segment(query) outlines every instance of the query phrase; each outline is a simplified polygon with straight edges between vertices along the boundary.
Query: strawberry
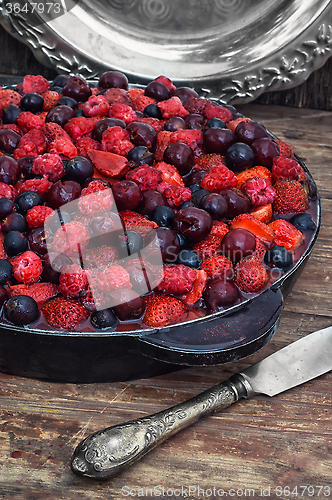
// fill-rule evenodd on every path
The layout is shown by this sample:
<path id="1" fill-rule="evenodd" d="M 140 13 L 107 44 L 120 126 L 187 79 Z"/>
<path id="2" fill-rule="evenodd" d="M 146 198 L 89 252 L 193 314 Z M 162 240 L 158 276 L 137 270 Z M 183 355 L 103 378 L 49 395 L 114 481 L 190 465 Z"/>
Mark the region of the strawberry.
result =
<path id="1" fill-rule="evenodd" d="M 0 92 L 0 112 L 2 112 L 3 108 L 7 107 L 11 104 L 19 105 L 22 97 L 19 93 L 13 90 L 9 89 L 1 89 Z"/>
<path id="2" fill-rule="evenodd" d="M 62 96 L 62 95 L 55 91 L 49 90 L 47 90 L 41 94 L 44 100 L 43 109 L 43 111 L 49 111 L 55 107 L 58 101 Z"/>
<path id="3" fill-rule="evenodd" d="M 220 166 L 212 167 L 209 171 L 209 173 L 204 176 L 201 182 L 202 189 L 206 189 L 212 192 L 217 193 L 223 189 L 236 186 L 238 181 L 234 173 L 224 165 L 218 165 Z"/>
<path id="4" fill-rule="evenodd" d="M 144 216 L 135 212 L 131 211 L 123 211 L 119 213 L 125 226 L 125 230 L 134 230 L 140 234 L 144 237 L 153 229 L 157 228 L 159 226 L 155 222 L 150 220 Z"/>
<path id="5" fill-rule="evenodd" d="M 167 77 L 163 75 L 161 75 L 159 76 L 152 81 L 158 81 L 164 84 L 171 92 L 176 89 L 176 87 L 171 80 Z"/>
<path id="6" fill-rule="evenodd" d="M 269 278 L 267 269 L 263 264 L 257 257 L 252 256 L 245 259 L 240 260 L 237 264 L 235 268 L 235 282 L 238 287 L 244 292 L 250 293 L 254 293 L 260 291 L 267 283 Z"/>
<path id="7" fill-rule="evenodd" d="M 246 229 L 259 238 L 268 246 L 273 243 L 274 238 L 274 234 L 272 229 L 266 224 L 262 222 L 251 214 L 241 214 L 230 221 L 230 228 L 235 229 L 239 228 Z"/>
<path id="8" fill-rule="evenodd" d="M 194 171 L 201 170 L 205 170 L 209 172 L 211 168 L 218 166 L 225 166 L 224 158 L 220 154 L 214 153 L 210 153 L 212 154 L 203 154 L 198 158 L 195 161 Z"/>
<path id="9" fill-rule="evenodd" d="M 157 162 L 162 161 L 163 159 L 164 152 L 169 145 L 171 140 L 172 132 L 163 130 L 157 134 L 157 144 L 154 155 Z"/>
<path id="10" fill-rule="evenodd" d="M 294 250 L 300 246 L 304 241 L 304 237 L 303 233 L 299 230 L 291 223 L 283 219 L 277 219 L 269 224 L 268 227 L 273 230 L 275 235 L 274 240 L 274 244 L 280 246 L 284 246 L 288 250 Z"/>
<path id="11" fill-rule="evenodd" d="M 274 185 L 276 193 L 276 198 L 273 204 L 273 209 L 275 213 L 279 214 L 298 213 L 305 212 L 309 204 L 308 197 L 302 185 L 299 181 L 295 180 L 282 180 L 277 181 Z"/>
<path id="12" fill-rule="evenodd" d="M 247 179 L 249 179 L 253 177 L 257 177 L 265 179 L 271 182 L 272 184 L 272 176 L 270 171 L 268 168 L 261 166 L 256 166 L 251 168 L 250 168 L 236 174 L 237 178 L 238 181 L 236 187 L 239 189 L 243 188 L 242 187 L 243 183 L 245 183 Z"/>
<path id="13" fill-rule="evenodd" d="M 196 278 L 190 291 L 181 295 L 181 300 L 185 305 L 190 306 L 194 304 L 202 297 L 204 289 L 208 281 L 208 277 L 206 271 L 202 269 L 196 271 Z"/>
<path id="14" fill-rule="evenodd" d="M 159 283 L 155 289 L 156 291 L 168 294 L 179 294 L 187 292 L 191 290 L 196 279 L 196 270 L 184 265 L 180 264 L 179 265 L 175 264 L 175 265 L 164 266 L 163 273 L 163 280 Z"/>
<path id="15" fill-rule="evenodd" d="M 204 270 L 209 278 L 226 277 L 230 273 L 232 273 L 233 269 L 233 265 L 231 261 L 226 257 L 222 255 L 214 255 L 204 260 L 201 266 L 201 269 Z"/>
<path id="16" fill-rule="evenodd" d="M 146 307 L 145 313 L 142 321 L 145 326 L 158 328 L 170 325 L 187 318 L 188 311 L 185 305 L 178 299 L 172 296 L 155 293 L 145 297 Z"/>
<path id="17" fill-rule="evenodd" d="M 195 97 L 191 97 L 185 101 L 184 106 L 187 111 L 192 114 L 203 114 L 205 107 L 208 103 L 209 102 L 208 100 L 204 98 Z"/>
<path id="18" fill-rule="evenodd" d="M 129 168 L 129 164 L 127 159 L 123 156 L 109 152 L 96 150 L 94 149 L 89 151 L 88 150 L 88 155 L 95 167 L 99 172 L 107 177 L 114 178 L 119 178 L 123 176 Z"/>
<path id="19" fill-rule="evenodd" d="M 173 165 L 168 164 L 162 161 L 163 162 L 159 162 L 154 165 L 156 169 L 157 169 L 161 172 L 162 182 L 169 183 L 167 184 L 172 184 L 184 187 L 184 183 L 181 176 L 175 166 Z"/>
<path id="20" fill-rule="evenodd" d="M 58 290 L 56 285 L 51 283 L 45 282 L 40 283 L 33 283 L 28 285 L 24 284 L 14 285 L 9 287 L 10 294 L 11 296 L 22 295 L 27 295 L 33 298 L 37 302 L 38 306 L 44 304 L 47 300 L 51 299 L 57 295 Z"/>
<path id="21" fill-rule="evenodd" d="M 199 146 L 202 145 L 203 139 L 203 134 L 201 130 L 195 129 L 178 129 L 172 133 L 170 143 L 180 142 L 185 143 L 194 150 Z"/>
<path id="22" fill-rule="evenodd" d="M 230 111 L 226 108 L 224 106 L 220 106 L 216 104 L 211 101 L 208 101 L 208 102 L 204 108 L 203 114 L 207 119 L 214 118 L 218 118 L 224 121 L 226 124 L 232 121 L 233 117 L 231 111 Z"/>
<path id="23" fill-rule="evenodd" d="M 257 218 L 259 220 L 264 223 L 269 223 L 273 215 L 272 204 L 264 204 L 266 205 L 257 206 L 250 210 L 250 214 Z"/>
<path id="24" fill-rule="evenodd" d="M 292 146 L 288 143 L 284 141 L 277 139 L 275 139 L 275 141 L 279 147 L 280 155 L 285 157 L 292 158 L 294 157 L 294 154 Z"/>
<path id="25" fill-rule="evenodd" d="M 261 239 L 256 236 L 256 244 L 254 252 L 253 251 L 252 256 L 256 256 L 260 260 L 262 261 L 265 255 L 266 251 L 268 247 L 263 243 Z"/>
<path id="26" fill-rule="evenodd" d="M 197 254 L 203 261 L 208 258 L 219 253 L 221 248 L 221 239 L 217 236 L 209 235 L 208 237 L 201 241 L 193 245 L 192 250 L 197 253 Z"/>
<path id="27" fill-rule="evenodd" d="M 142 95 L 138 97 L 133 101 L 133 107 L 135 110 L 136 111 L 144 112 L 145 107 L 151 104 L 156 104 L 156 103 L 155 99 L 149 97 L 144 95 Z"/>
<path id="28" fill-rule="evenodd" d="M 73 330 L 82 323 L 89 317 L 89 313 L 85 307 L 81 303 L 76 300 L 62 297 L 56 297 L 45 303 L 41 309 L 45 319 L 49 325 L 56 328 L 60 328 L 68 330 Z"/>
<path id="29" fill-rule="evenodd" d="M 229 231 L 229 227 L 228 226 L 225 222 L 221 221 L 213 221 L 212 229 L 211 230 L 210 235 L 217 236 L 222 239 Z"/>

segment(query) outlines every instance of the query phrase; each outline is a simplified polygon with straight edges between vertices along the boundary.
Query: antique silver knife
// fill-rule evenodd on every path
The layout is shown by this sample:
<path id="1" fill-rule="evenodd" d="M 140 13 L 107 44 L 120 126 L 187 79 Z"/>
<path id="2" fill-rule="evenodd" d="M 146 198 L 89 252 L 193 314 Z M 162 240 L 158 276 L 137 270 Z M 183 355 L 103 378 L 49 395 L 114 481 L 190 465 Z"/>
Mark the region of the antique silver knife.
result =
<path id="1" fill-rule="evenodd" d="M 314 332 L 278 351 L 252 366 L 233 376 L 228 380 L 219 384 L 188 400 L 158 413 L 101 430 L 89 436 L 78 445 L 74 453 L 71 465 L 72 471 L 79 476 L 84 476 L 99 480 L 113 477 L 126 467 L 138 460 L 155 447 L 173 435 L 204 417 L 212 413 L 226 408 L 241 398 L 249 398 L 257 394 L 265 394 L 269 396 L 273 396 L 313 379 L 331 370 L 332 366 L 332 326 L 325 329 Z"/>

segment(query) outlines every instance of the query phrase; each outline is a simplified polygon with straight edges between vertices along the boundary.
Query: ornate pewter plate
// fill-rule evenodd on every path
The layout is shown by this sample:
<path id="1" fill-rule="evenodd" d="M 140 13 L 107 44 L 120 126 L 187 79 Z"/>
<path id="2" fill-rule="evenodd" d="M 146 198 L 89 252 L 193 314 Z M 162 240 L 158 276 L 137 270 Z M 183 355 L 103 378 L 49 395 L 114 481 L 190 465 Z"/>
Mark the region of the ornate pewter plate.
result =
<path id="1" fill-rule="evenodd" d="M 265 91 L 290 88 L 302 83 L 312 71 L 322 66 L 332 53 L 332 0 L 208 0 L 98 0 L 64 0 L 38 4 L 26 0 L 0 1 L 0 21 L 7 30 L 30 47 L 40 62 L 62 73 L 79 73 L 88 78 L 96 77 L 107 69 L 116 69 L 125 72 L 134 83 L 146 83 L 161 73 L 169 77 L 177 84 L 193 86 L 199 93 L 228 102 L 249 102 Z M 45 8 L 32 10 L 31 5 L 53 5 L 47 13 Z"/>

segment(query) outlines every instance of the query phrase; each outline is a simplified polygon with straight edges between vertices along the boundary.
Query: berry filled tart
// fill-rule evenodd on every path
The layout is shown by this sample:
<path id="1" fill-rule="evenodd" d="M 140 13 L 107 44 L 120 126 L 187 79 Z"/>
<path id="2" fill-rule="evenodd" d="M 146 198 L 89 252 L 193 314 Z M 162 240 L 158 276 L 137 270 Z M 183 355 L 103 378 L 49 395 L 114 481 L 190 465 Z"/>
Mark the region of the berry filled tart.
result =
<path id="1" fill-rule="evenodd" d="M 316 191 L 309 175 L 289 144 L 272 136 L 262 124 L 240 114 L 233 106 L 220 104 L 201 97 L 190 87 L 177 87 L 166 76 L 159 76 L 144 88 L 129 85 L 125 75 L 116 71 L 107 71 L 95 82 L 88 82 L 80 76 L 58 75 L 51 84 L 40 75 L 27 75 L 17 86 L 0 90 L 1 123 L 0 128 L 0 289 L 1 321 L 12 325 L 49 330 L 84 331 L 123 331 L 127 329 L 160 328 L 227 310 L 261 293 L 292 269 L 309 246 L 317 227 Z"/>

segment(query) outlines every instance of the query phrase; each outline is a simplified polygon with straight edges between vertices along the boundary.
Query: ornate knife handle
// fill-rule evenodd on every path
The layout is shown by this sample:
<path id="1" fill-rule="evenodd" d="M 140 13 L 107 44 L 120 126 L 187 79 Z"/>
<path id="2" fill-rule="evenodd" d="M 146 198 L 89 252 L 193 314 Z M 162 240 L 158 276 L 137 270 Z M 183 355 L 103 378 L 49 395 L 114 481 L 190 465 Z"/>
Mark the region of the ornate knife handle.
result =
<path id="1" fill-rule="evenodd" d="M 228 407 L 242 397 L 247 397 L 251 392 L 247 382 L 241 375 L 237 374 L 227 381 L 215 386 L 196 396 L 182 403 L 155 414 L 98 431 L 90 435 L 77 446 L 72 459 L 71 468 L 75 474 L 92 478 L 97 480 L 110 478 L 116 475 L 125 468 L 141 458 L 158 445 L 173 435 L 196 422 L 200 419 L 213 413 Z"/>

